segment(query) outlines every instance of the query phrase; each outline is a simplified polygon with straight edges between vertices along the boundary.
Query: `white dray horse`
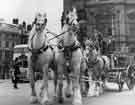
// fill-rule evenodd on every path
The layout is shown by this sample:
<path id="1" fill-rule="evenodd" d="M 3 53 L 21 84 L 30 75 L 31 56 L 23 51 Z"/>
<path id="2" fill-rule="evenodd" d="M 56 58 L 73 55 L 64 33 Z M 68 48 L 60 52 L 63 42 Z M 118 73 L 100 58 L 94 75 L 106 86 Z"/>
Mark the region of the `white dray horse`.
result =
<path id="1" fill-rule="evenodd" d="M 70 92 L 73 91 L 73 99 L 72 101 L 73 105 L 82 105 L 82 97 L 81 95 L 79 82 L 80 76 L 80 68 L 82 60 L 82 55 L 83 57 L 81 50 L 77 45 L 76 35 L 75 31 L 77 27 L 77 23 L 78 24 L 75 11 L 72 11 L 67 15 L 66 22 L 63 27 L 63 32 L 66 32 L 63 35 L 60 43 L 62 44 L 63 50 L 58 48 L 55 54 L 55 58 L 57 63 L 58 79 L 58 94 L 57 94 L 59 102 L 63 102 L 63 91 L 62 93 L 63 87 L 63 73 L 67 78 L 65 79 L 69 79 L 70 77 L 69 73 L 70 74 L 72 75 L 72 88 L 70 88 L 70 83 L 68 83 L 66 88 L 65 90 L 66 96 L 69 96 Z M 68 80 L 69 82 L 71 81 L 69 80 Z"/>
<path id="2" fill-rule="evenodd" d="M 28 44 L 30 52 L 29 51 L 28 64 L 30 72 L 30 79 L 31 93 L 31 97 L 30 99 L 31 103 L 35 103 L 39 102 L 43 105 L 46 105 L 50 100 L 48 89 L 48 70 L 49 66 L 52 62 L 53 61 L 54 53 L 51 47 L 48 46 L 47 40 L 48 36 L 47 38 L 46 24 L 47 20 L 46 18 L 46 14 L 44 14 L 38 13 L 36 17 L 35 25 L 33 27 L 29 36 L 29 40 Z M 40 92 L 37 94 L 35 87 L 35 77 L 34 73 L 38 70 L 40 70 L 40 72 L 43 72 L 43 77 L 42 84 L 40 88 Z"/>

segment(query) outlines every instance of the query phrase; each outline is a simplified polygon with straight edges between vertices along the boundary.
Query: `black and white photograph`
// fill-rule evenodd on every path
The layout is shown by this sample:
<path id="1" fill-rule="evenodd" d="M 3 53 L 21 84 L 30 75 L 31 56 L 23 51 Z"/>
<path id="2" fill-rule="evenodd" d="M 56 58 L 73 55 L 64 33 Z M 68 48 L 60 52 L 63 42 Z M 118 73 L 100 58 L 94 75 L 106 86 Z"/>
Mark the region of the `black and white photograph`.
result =
<path id="1" fill-rule="evenodd" d="M 0 0 L 0 105 L 135 105 L 135 0 Z"/>

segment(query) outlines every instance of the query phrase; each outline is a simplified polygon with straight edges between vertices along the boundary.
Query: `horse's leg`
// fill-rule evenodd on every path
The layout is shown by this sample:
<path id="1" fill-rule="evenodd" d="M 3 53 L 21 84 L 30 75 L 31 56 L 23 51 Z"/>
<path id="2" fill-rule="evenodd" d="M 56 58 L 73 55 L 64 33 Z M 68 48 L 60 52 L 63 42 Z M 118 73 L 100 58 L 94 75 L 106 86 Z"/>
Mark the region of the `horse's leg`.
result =
<path id="1" fill-rule="evenodd" d="M 82 95 L 86 95 L 87 91 L 87 89 L 86 91 L 87 87 L 85 79 L 83 80 L 82 78 L 83 76 L 86 77 L 86 73 L 82 71 L 80 73 L 80 85 L 81 93 Z"/>
<path id="2" fill-rule="evenodd" d="M 100 91 L 99 89 L 100 92 L 98 93 L 103 94 L 104 90 L 105 80 L 104 75 L 106 74 L 102 73 L 100 76 L 101 83 L 100 84 Z"/>
<path id="3" fill-rule="evenodd" d="M 88 95 L 86 96 L 94 96 L 95 92 L 94 94 L 94 90 L 95 86 L 94 88 L 95 85 L 93 81 L 93 77 L 92 79 L 93 74 L 92 71 L 89 70 L 88 72 L 88 76 L 90 81 L 89 82 Z"/>
<path id="4" fill-rule="evenodd" d="M 93 84 L 92 82 L 93 88 L 93 96 L 97 96 L 97 82 L 98 78 L 97 80 L 97 74 L 95 70 L 95 67 L 94 70 L 92 72 L 92 80 Z"/>
<path id="5" fill-rule="evenodd" d="M 57 96 L 57 83 L 58 79 L 57 66 L 55 59 L 54 57 L 51 61 L 50 67 L 53 71 L 53 77 L 54 91 L 54 95 L 53 96 L 55 100 Z"/>
<path id="6" fill-rule="evenodd" d="M 54 71 L 54 82 L 53 80 L 54 84 L 54 98 L 58 97 L 57 96 L 57 86 L 58 82 L 57 84 L 58 78 L 57 68 L 56 68 L 52 71 Z"/>
<path id="7" fill-rule="evenodd" d="M 31 61 L 29 65 L 30 76 L 30 80 L 31 92 L 30 102 L 33 103 L 33 104 L 38 102 L 37 96 L 36 95 L 35 86 L 35 82 L 34 75 L 35 77 L 34 72 L 34 68 L 32 66 Z"/>
<path id="8" fill-rule="evenodd" d="M 85 89 L 86 89 L 85 93 L 87 96 L 88 92 L 89 88 L 90 88 L 89 81 L 86 81 L 85 84 Z M 88 72 L 88 68 L 85 73 L 86 77 L 88 77 L 90 79 L 89 73 Z"/>
<path id="9" fill-rule="evenodd" d="M 63 91 L 62 93 L 63 89 L 63 69 L 64 69 L 62 64 L 58 64 L 57 68 L 58 67 L 57 71 L 58 69 L 58 91 L 57 95 L 58 97 L 58 101 L 59 103 L 63 103 L 64 100 L 63 95 Z"/>
<path id="10" fill-rule="evenodd" d="M 99 96 L 100 92 L 100 85 L 101 83 L 100 82 L 102 82 L 100 76 L 101 78 L 101 76 L 100 72 L 97 76 L 96 80 L 99 82 L 97 82 L 96 83 L 96 96 Z M 100 70 L 100 69 L 99 68 L 99 70 Z"/>
<path id="11" fill-rule="evenodd" d="M 72 83 L 69 75 L 67 71 L 66 75 L 67 79 L 67 84 L 65 93 L 66 97 L 71 97 L 72 95 L 72 86 L 71 88 Z"/>
<path id="12" fill-rule="evenodd" d="M 48 103 L 49 99 L 48 85 L 48 64 L 45 64 L 42 69 L 43 71 L 43 78 L 42 83 L 40 89 L 40 94 L 39 94 L 41 99 L 41 103 L 42 105 L 46 105 Z"/>
<path id="13" fill-rule="evenodd" d="M 82 105 L 82 98 L 80 88 L 79 82 L 80 78 L 80 63 L 77 63 L 73 65 L 73 71 L 74 69 L 73 74 L 74 78 L 73 79 L 73 85 L 72 83 L 73 89 L 73 105 Z"/>

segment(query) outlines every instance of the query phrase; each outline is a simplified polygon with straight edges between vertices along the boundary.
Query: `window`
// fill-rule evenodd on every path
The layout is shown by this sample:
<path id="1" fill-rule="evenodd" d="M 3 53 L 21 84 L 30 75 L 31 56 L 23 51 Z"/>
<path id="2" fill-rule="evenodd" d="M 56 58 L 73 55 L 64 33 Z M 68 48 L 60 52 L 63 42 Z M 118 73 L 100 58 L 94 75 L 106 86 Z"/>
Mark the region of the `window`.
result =
<path id="1" fill-rule="evenodd" d="M 9 51 L 5 51 L 5 57 L 9 58 L 10 56 L 10 52 Z"/>
<path id="2" fill-rule="evenodd" d="M 14 47 L 15 43 L 13 41 L 12 43 L 12 47 Z"/>
<path id="3" fill-rule="evenodd" d="M 129 32 L 130 35 L 135 35 L 135 23 L 130 23 L 129 26 L 129 30 L 130 34 Z"/>
<path id="4" fill-rule="evenodd" d="M 0 50 L 0 60 L 2 57 L 2 50 Z"/>
<path id="5" fill-rule="evenodd" d="M 26 48 L 14 48 L 14 53 L 21 53 L 28 52 L 28 49 Z"/>
<path id="6" fill-rule="evenodd" d="M 6 46 L 4 47 L 8 48 L 9 46 L 9 41 L 6 41 Z"/>

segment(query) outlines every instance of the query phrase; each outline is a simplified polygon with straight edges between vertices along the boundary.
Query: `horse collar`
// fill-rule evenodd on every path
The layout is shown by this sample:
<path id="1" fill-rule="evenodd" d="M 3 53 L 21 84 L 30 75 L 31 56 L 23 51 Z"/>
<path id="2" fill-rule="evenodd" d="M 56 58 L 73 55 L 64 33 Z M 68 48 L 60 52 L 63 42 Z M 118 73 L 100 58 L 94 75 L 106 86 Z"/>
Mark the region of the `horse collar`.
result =
<path id="1" fill-rule="evenodd" d="M 95 65 L 100 61 L 96 58 L 94 61 L 89 62 L 89 58 L 87 61 L 88 65 L 94 66 Z"/>
<path id="2" fill-rule="evenodd" d="M 29 50 L 32 54 L 37 55 L 41 54 L 46 51 L 49 47 L 48 44 L 46 47 L 42 47 L 39 49 L 30 49 L 29 47 Z"/>

